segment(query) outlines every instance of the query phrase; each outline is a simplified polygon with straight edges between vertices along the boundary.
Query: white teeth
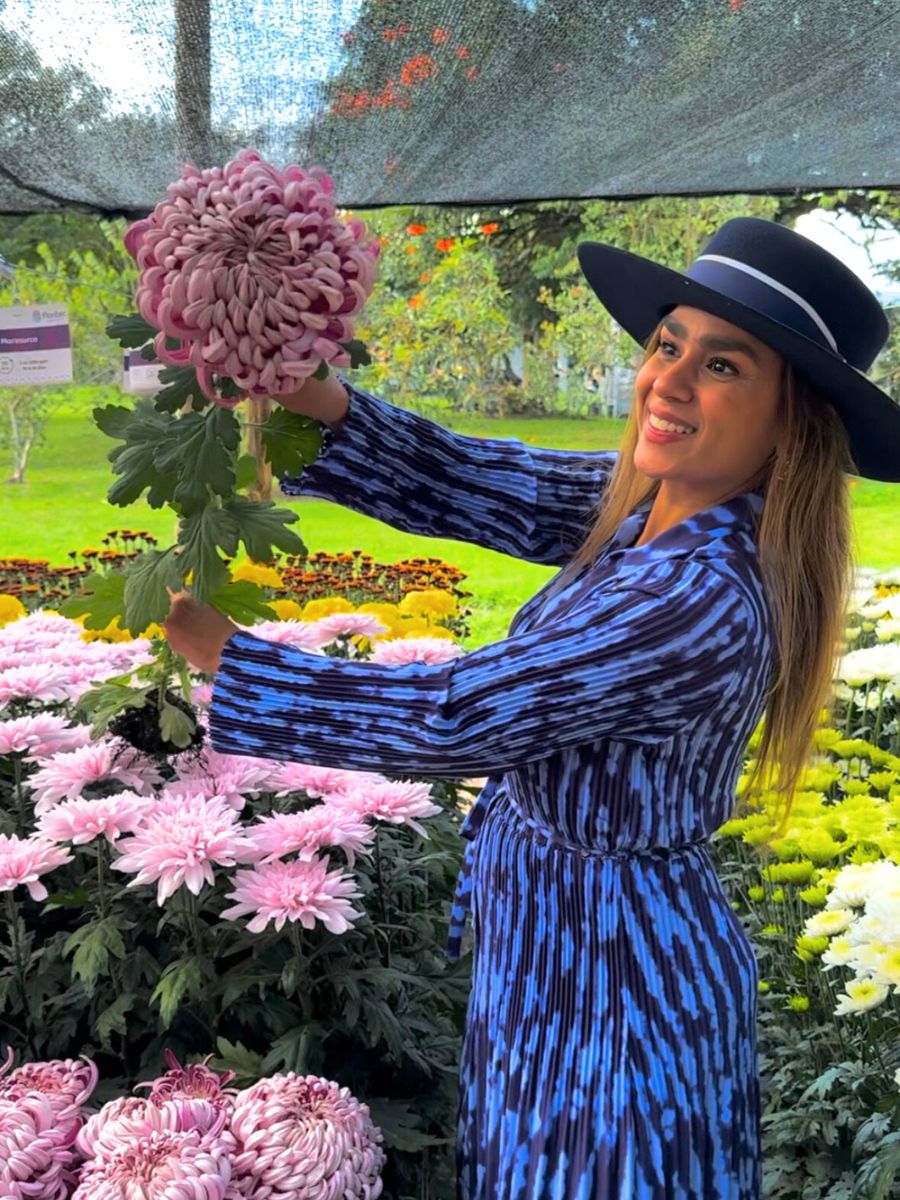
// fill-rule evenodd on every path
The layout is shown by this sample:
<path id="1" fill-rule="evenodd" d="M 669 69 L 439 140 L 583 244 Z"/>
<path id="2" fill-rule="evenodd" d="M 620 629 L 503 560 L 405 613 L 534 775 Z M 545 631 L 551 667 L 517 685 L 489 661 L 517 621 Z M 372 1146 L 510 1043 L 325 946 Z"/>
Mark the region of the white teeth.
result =
<path id="1" fill-rule="evenodd" d="M 648 423 L 653 427 L 662 431 L 677 432 L 687 434 L 695 432 L 691 427 L 683 427 L 656 417 L 651 411 L 648 418 Z"/>

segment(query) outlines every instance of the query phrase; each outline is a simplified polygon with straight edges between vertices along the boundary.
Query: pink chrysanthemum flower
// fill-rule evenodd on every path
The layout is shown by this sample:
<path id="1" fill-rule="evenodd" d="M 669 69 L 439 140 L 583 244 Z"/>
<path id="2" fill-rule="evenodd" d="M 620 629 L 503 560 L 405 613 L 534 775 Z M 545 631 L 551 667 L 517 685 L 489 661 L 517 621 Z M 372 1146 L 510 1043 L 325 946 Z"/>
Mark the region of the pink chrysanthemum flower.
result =
<path id="1" fill-rule="evenodd" d="M 149 1097 L 124 1096 L 109 1102 L 87 1120 L 78 1133 L 75 1144 L 80 1154 L 88 1160 L 108 1159 L 124 1146 L 155 1134 L 197 1132 L 205 1136 L 219 1137 L 227 1120 L 227 1105 L 208 1098 L 181 1096 L 157 1101 Z"/>
<path id="2" fill-rule="evenodd" d="M 374 840 L 374 829 L 351 812 L 341 810 L 328 804 L 320 804 L 300 812 L 280 813 L 262 818 L 247 830 L 262 860 L 282 858 L 297 851 L 300 860 L 310 861 L 322 850 L 328 847 L 340 848 L 345 854 L 350 866 L 355 865 L 355 854 L 365 852 Z"/>
<path id="3" fill-rule="evenodd" d="M 112 740 L 92 743 L 73 751 L 56 755 L 46 761 L 29 779 L 36 813 L 39 817 L 61 800 L 78 798 L 88 786 L 102 783 L 117 782 L 126 788 L 145 794 L 162 781 L 152 761 L 131 748 L 123 748 Z"/>
<path id="4" fill-rule="evenodd" d="M 72 742 L 85 734 L 90 738 L 89 726 L 72 726 L 67 718 L 61 715 L 42 712 L 0 722 L 0 755 L 20 754 L 35 758 L 48 751 L 59 752 L 74 748 Z"/>
<path id="5" fill-rule="evenodd" d="M 361 895 L 350 877 L 339 871 L 330 871 L 325 860 L 315 859 L 309 862 L 301 861 L 260 863 L 250 869 L 235 871 L 233 891 L 227 895 L 238 903 L 222 911 L 221 918 L 228 920 L 255 913 L 246 927 L 253 932 L 262 932 L 270 920 L 277 931 L 288 921 L 299 921 L 304 928 L 311 929 L 319 919 L 331 933 L 345 933 L 352 922 L 363 915 L 349 903 Z"/>
<path id="6" fill-rule="evenodd" d="M 134 833 L 139 827 L 146 813 L 157 804 L 153 798 L 128 792 L 97 799 L 78 798 L 56 804 L 38 819 L 38 833 L 56 842 L 70 842 L 77 845 L 86 844 L 101 835 L 113 844 L 123 834 Z"/>
<path id="7" fill-rule="evenodd" d="M 311 653 L 318 653 L 322 645 L 322 640 L 314 622 L 289 619 L 284 621 L 278 620 L 260 622 L 245 630 L 257 638 L 279 644 L 286 644 Z"/>
<path id="8" fill-rule="evenodd" d="M 169 1069 L 166 1073 L 152 1081 L 141 1083 L 136 1086 L 151 1088 L 149 1099 L 156 1104 L 175 1099 L 201 1099 L 230 1107 L 237 1089 L 226 1087 L 236 1075 L 233 1071 L 215 1072 L 208 1065 L 211 1054 L 199 1063 L 182 1065 L 171 1050 L 167 1048 L 163 1053 Z"/>
<path id="9" fill-rule="evenodd" d="M 7 1062 L 0 1070 L 0 1100 L 15 1100 L 23 1098 L 30 1093 L 39 1093 L 47 1098 L 58 1117 L 77 1115 L 80 1108 L 93 1092 L 99 1079 L 96 1065 L 89 1059 L 70 1059 L 25 1063 L 11 1070 L 13 1056 L 11 1051 Z"/>
<path id="10" fill-rule="evenodd" d="M 33 1092 L 17 1098 L 0 1097 L 0 1196 L 5 1200 L 61 1200 L 68 1195 L 72 1178 L 71 1165 L 75 1156 L 70 1147 L 74 1131 L 71 1126 L 61 1127 L 53 1104 L 48 1096 Z"/>
<path id="11" fill-rule="evenodd" d="M 326 767 L 307 763 L 292 762 L 279 765 L 271 783 L 271 789 L 277 796 L 303 791 L 312 798 L 325 798 L 352 791 L 364 784 L 384 782 L 384 776 L 373 772 L 356 771 L 343 768 Z"/>
<path id="12" fill-rule="evenodd" d="M 315 1076 L 299 1076 L 292 1072 L 263 1079 L 237 1095 L 229 1127 L 238 1144 L 233 1159 L 232 1185 L 236 1196 L 247 1200 L 315 1200 L 375 1200 L 382 1192 L 381 1172 L 385 1162 L 382 1133 L 372 1122 L 369 1109 L 338 1084 Z"/>
<path id="13" fill-rule="evenodd" d="M 242 150 L 227 166 L 199 171 L 189 164 L 148 218 L 134 223 L 125 234 L 125 247 L 142 269 L 136 303 L 142 316 L 161 333 L 154 339 L 158 357 L 169 364 L 194 366 L 204 394 L 218 401 L 213 376 L 227 376 L 252 396 L 280 395 L 294 391 L 325 361 L 341 368 L 351 364 L 343 344 L 353 338 L 353 320 L 371 293 L 379 247 L 376 240 L 366 241 L 365 226 L 356 218 L 341 222 L 336 213 L 330 177 L 321 169 L 290 165 L 280 172 L 252 150 Z M 165 340 L 177 339 L 180 348 L 171 350 Z"/>
<path id="14" fill-rule="evenodd" d="M 388 627 L 376 617 L 370 614 L 353 612 L 347 613 L 332 613 L 312 623 L 312 634 L 317 640 L 320 647 L 324 647 L 344 638 L 357 636 L 373 639 L 387 632 Z"/>
<path id="15" fill-rule="evenodd" d="M 155 1132 L 125 1140 L 111 1154 L 95 1158 L 82 1166 L 79 1183 L 71 1200 L 225 1200 L 231 1176 L 231 1139 L 222 1135 L 215 1136 L 191 1129 L 183 1132 Z"/>
<path id="16" fill-rule="evenodd" d="M 0 671 L 0 709 L 14 701 L 61 701 L 67 699 L 69 694 L 68 679 L 68 672 L 59 667 L 49 667 L 45 664 L 36 664 L 14 667 Z"/>
<path id="17" fill-rule="evenodd" d="M 244 806 L 246 796 L 256 797 L 263 791 L 270 790 L 271 781 L 279 765 L 271 760 L 250 756 L 221 754 L 207 745 L 200 754 L 182 757 L 176 764 L 178 779 L 167 785 L 166 793 L 173 796 L 191 793 L 212 797 L 221 795 L 234 810 L 240 811 Z"/>
<path id="18" fill-rule="evenodd" d="M 382 781 L 370 784 L 365 783 L 343 796 L 334 796 L 331 802 L 360 816 L 395 824 L 407 824 L 425 838 L 429 835 L 416 818 L 427 818 L 438 814 L 443 810 L 430 799 L 432 785 L 428 782 Z"/>
<path id="19" fill-rule="evenodd" d="M 116 844 L 123 854 L 112 865 L 115 870 L 136 874 L 129 887 L 158 882 L 157 898 L 161 906 L 182 884 L 197 896 L 204 885 L 214 883 L 214 865 L 229 867 L 255 857 L 255 849 L 237 822 L 237 815 L 220 796 L 209 799 L 200 795 L 186 795 L 175 797 L 163 797 L 146 813 L 142 824 L 136 833 Z"/>
<path id="20" fill-rule="evenodd" d="M 20 885 L 26 886 L 33 900 L 44 900 L 48 894 L 46 887 L 40 881 L 40 877 L 71 861 L 72 857 L 67 851 L 44 838 L 35 836 L 25 839 L 0 834 L 0 892 L 11 891 Z"/>
<path id="21" fill-rule="evenodd" d="M 439 664 L 462 656 L 464 652 L 461 646 L 447 638 L 424 637 L 399 638 L 375 644 L 370 661 L 384 665 L 403 665 L 413 662 L 420 662 L 428 664 Z"/>

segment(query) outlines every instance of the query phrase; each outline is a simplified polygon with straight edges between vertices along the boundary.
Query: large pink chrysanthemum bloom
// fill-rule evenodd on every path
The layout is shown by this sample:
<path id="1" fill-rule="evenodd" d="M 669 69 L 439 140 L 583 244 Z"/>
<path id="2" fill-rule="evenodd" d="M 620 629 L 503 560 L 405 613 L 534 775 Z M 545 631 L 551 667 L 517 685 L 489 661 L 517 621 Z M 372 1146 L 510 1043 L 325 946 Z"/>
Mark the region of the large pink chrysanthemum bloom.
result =
<path id="1" fill-rule="evenodd" d="M 432 784 L 427 782 L 382 780 L 374 783 L 363 783 L 343 796 L 337 795 L 332 798 L 332 803 L 348 810 L 360 817 L 365 817 L 394 824 L 407 824 L 427 839 L 429 835 L 418 819 L 438 815 L 442 809 L 430 799 Z"/>
<path id="2" fill-rule="evenodd" d="M 157 1132 L 125 1138 L 111 1154 L 96 1157 L 82 1167 L 78 1186 L 72 1196 L 72 1200 L 225 1200 L 231 1176 L 231 1140 L 224 1134 L 214 1135 L 192 1129 L 181 1132 Z"/>
<path id="3" fill-rule="evenodd" d="M 154 1134 L 175 1133 L 195 1131 L 205 1136 L 220 1137 L 227 1121 L 228 1105 L 208 1098 L 182 1096 L 178 1098 L 156 1101 L 149 1097 L 126 1096 L 110 1101 L 88 1119 L 78 1133 L 75 1144 L 79 1153 L 87 1160 L 108 1159 L 125 1145 Z"/>
<path id="4" fill-rule="evenodd" d="M 68 672 L 59 666 L 49 668 L 44 664 L 14 666 L 0 672 L 0 707 L 4 707 L 13 701 L 61 701 L 69 698 Z"/>
<path id="5" fill-rule="evenodd" d="M 237 1089 L 227 1087 L 235 1076 L 234 1071 L 216 1072 L 208 1066 L 210 1055 L 199 1063 L 182 1065 L 172 1051 L 167 1048 L 163 1054 L 170 1069 L 157 1079 L 137 1084 L 139 1088 L 150 1087 L 149 1099 L 154 1103 L 183 1098 L 208 1100 L 229 1108 Z"/>
<path id="6" fill-rule="evenodd" d="M 256 797 L 263 791 L 269 791 L 271 780 L 279 764 L 267 759 L 250 756 L 220 754 L 206 744 L 200 754 L 180 757 L 175 766 L 178 778 L 167 785 L 166 795 L 200 794 L 210 798 L 220 795 L 234 810 L 241 811 L 248 796 Z"/>
<path id="7" fill-rule="evenodd" d="M 156 353 L 163 362 L 195 367 L 200 388 L 209 398 L 220 402 L 213 376 L 230 377 L 243 391 L 256 396 L 292 393 L 324 362 L 340 368 L 351 364 L 343 345 L 353 338 L 353 318 L 362 309 L 372 289 L 379 246 L 358 219 L 340 220 L 336 212 L 331 179 L 321 168 L 304 169 L 293 164 L 280 171 L 247 148 L 222 168 L 199 170 L 188 164 L 149 217 L 128 227 L 124 244 L 142 271 L 136 301 L 143 319 L 160 331 L 155 340 Z M 176 350 L 166 344 L 167 338 L 179 342 Z"/>
<path id="8" fill-rule="evenodd" d="M 204 885 L 214 883 L 214 866 L 233 867 L 237 862 L 252 861 L 256 856 L 255 849 L 238 822 L 236 813 L 223 798 L 188 794 L 172 797 L 163 796 L 145 815 L 141 826 L 134 835 L 123 838 L 117 844 L 122 856 L 112 863 L 113 869 L 136 875 L 128 887 L 158 882 L 157 899 L 161 906 L 182 884 L 197 896 Z"/>
<path id="9" fill-rule="evenodd" d="M 65 849 L 42 837 L 34 836 L 24 839 L 0 834 L 0 892 L 11 891 L 17 886 L 24 884 L 33 900 L 45 900 L 48 894 L 47 888 L 40 882 L 40 877 L 63 865 L 72 861 L 72 856 Z"/>
<path id="10" fill-rule="evenodd" d="M 413 662 L 420 662 L 432 665 L 449 661 L 462 656 L 464 652 L 460 645 L 447 638 L 423 637 L 396 638 L 390 641 L 381 641 L 375 645 L 369 661 L 383 665 L 403 665 Z"/>
<path id="11" fill-rule="evenodd" d="M 366 783 L 385 782 L 385 777 L 375 772 L 356 771 L 344 768 L 326 767 L 316 764 L 294 762 L 279 764 L 270 788 L 278 796 L 302 791 L 312 798 L 324 798 L 347 793 Z"/>
<path id="12" fill-rule="evenodd" d="M 328 869 L 328 863 L 320 858 L 309 861 L 300 861 L 260 863 L 250 869 L 236 871 L 233 879 L 234 889 L 227 897 L 238 902 L 221 912 L 222 919 L 229 920 L 254 913 L 246 927 L 252 932 L 262 932 L 271 920 L 279 931 L 287 921 L 299 921 L 304 928 L 311 929 L 319 919 L 331 933 L 343 934 L 362 914 L 352 907 L 351 900 L 361 897 L 353 879 L 340 871 Z"/>
<path id="13" fill-rule="evenodd" d="M 30 1092 L 36 1092 L 47 1096 L 58 1115 L 79 1108 L 92 1094 L 97 1084 L 98 1072 L 96 1065 L 89 1059 L 52 1060 L 26 1063 L 11 1070 L 14 1059 L 11 1051 L 7 1061 L 0 1069 L 0 1099 L 20 1099 Z"/>
<path id="14" fill-rule="evenodd" d="M 71 1167 L 75 1155 L 70 1146 L 75 1133 L 71 1123 L 61 1125 L 55 1108 L 49 1096 L 36 1092 L 15 1098 L 0 1096 L 0 1196 L 5 1200 L 61 1200 L 68 1195 L 73 1178 Z"/>
<path id="15" fill-rule="evenodd" d="M 35 759 L 47 753 L 58 753 L 86 744 L 84 738 L 90 739 L 90 727 L 86 725 L 73 726 L 65 716 L 44 712 L 0 721 L 0 755 L 22 754 Z"/>
<path id="16" fill-rule="evenodd" d="M 70 842 L 76 845 L 85 844 L 101 836 L 113 843 L 124 834 L 134 833 L 140 826 L 145 814 L 153 808 L 156 802 L 152 797 L 137 795 L 131 791 L 96 799 L 78 798 L 56 804 L 39 818 L 37 828 L 40 834 L 56 842 Z"/>
<path id="17" fill-rule="evenodd" d="M 325 803 L 317 805 L 300 812 L 278 813 L 262 818 L 254 825 L 248 827 L 247 832 L 257 849 L 262 860 L 285 857 L 296 852 L 301 861 L 310 861 L 322 850 L 329 847 L 340 848 L 344 853 L 350 866 L 354 866 L 356 853 L 364 853 L 374 841 L 375 831 L 371 826 L 353 813 Z"/>
<path id="18" fill-rule="evenodd" d="M 385 1161 L 381 1131 L 372 1123 L 368 1107 L 333 1082 L 314 1076 L 301 1077 L 292 1072 L 264 1079 L 237 1095 L 229 1128 L 238 1145 L 234 1154 L 232 1186 L 236 1196 L 251 1200 L 374 1200 L 382 1193 L 381 1173 Z"/>
<path id="19" fill-rule="evenodd" d="M 94 784 L 114 782 L 142 794 L 148 794 L 162 779 L 151 759 L 130 748 L 124 749 L 111 739 L 91 743 L 73 751 L 65 752 L 46 758 L 41 766 L 29 779 L 36 816 L 41 816 L 62 800 L 79 798 L 86 788 Z"/>

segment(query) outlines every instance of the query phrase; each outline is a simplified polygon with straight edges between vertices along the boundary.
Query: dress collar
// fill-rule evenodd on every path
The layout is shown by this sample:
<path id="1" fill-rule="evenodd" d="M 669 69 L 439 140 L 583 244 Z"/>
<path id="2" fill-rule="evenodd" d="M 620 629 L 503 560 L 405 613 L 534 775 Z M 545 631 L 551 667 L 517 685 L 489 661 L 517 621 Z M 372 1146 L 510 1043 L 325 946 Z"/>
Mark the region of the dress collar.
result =
<path id="1" fill-rule="evenodd" d="M 645 526 L 653 501 L 652 497 L 640 503 L 620 525 L 608 544 L 604 558 L 623 558 L 629 566 L 660 557 L 676 557 L 723 539 L 735 539 L 755 547 L 759 519 L 764 507 L 764 496 L 757 490 L 739 494 L 726 501 L 702 510 L 668 528 L 645 544 L 638 546 L 633 545 Z"/>

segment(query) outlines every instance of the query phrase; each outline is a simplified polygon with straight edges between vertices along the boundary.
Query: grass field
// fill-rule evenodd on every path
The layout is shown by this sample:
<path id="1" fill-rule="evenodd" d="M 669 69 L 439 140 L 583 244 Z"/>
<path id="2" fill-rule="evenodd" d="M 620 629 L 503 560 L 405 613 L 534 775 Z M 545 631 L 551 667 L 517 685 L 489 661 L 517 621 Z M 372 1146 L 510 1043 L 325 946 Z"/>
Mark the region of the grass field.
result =
<path id="1" fill-rule="evenodd" d="M 107 530 L 117 527 L 145 528 L 169 542 L 174 522 L 169 510 L 155 511 L 142 504 L 120 509 L 106 503 L 105 495 L 112 477 L 106 454 L 114 444 L 96 429 L 88 412 L 56 413 L 49 426 L 46 443 L 35 450 L 24 485 L 0 484 L 0 556 L 23 555 L 65 564 L 69 550 L 98 545 Z M 504 637 L 515 610 L 557 569 L 526 563 L 466 543 L 412 536 L 323 500 L 304 499 L 287 501 L 300 515 L 299 530 L 310 549 L 334 552 L 358 548 L 384 562 L 415 556 L 437 556 L 467 572 L 466 589 L 473 592 L 470 649 Z M 537 445 L 575 449 L 615 448 L 623 426 L 612 420 L 530 419 L 495 420 L 459 417 L 448 423 L 461 432 L 482 436 L 511 437 Z M 852 493 L 858 564 L 891 568 L 900 565 L 900 492 L 895 485 L 855 480 Z"/>

